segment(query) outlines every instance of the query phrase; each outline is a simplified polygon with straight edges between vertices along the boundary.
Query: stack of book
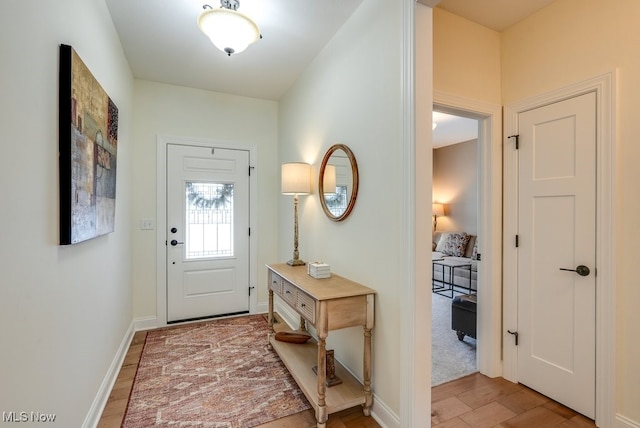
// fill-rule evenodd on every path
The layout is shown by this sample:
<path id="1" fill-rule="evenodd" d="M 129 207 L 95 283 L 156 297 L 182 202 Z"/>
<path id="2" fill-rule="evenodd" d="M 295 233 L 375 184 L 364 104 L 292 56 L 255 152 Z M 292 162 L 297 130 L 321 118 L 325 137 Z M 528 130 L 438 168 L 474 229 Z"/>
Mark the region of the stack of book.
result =
<path id="1" fill-rule="evenodd" d="M 320 262 L 313 262 L 308 264 L 308 274 L 313 277 L 319 279 L 324 278 L 328 278 L 331 276 L 330 267 L 328 264 Z"/>

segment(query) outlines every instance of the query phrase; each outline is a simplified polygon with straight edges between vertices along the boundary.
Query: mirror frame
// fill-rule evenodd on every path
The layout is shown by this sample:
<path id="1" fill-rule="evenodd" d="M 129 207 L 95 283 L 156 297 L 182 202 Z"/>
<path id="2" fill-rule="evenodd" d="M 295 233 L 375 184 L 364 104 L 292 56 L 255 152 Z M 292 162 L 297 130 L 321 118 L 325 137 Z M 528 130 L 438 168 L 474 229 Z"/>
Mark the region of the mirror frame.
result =
<path id="1" fill-rule="evenodd" d="M 323 158 L 319 171 L 318 192 L 319 198 L 324 212 L 329 219 L 335 222 L 341 221 L 347 218 L 353 209 L 356 201 L 358 191 L 359 181 L 358 167 L 355 156 L 348 146 L 341 144 L 335 144 L 328 149 Z M 332 154 L 339 150 L 344 151 L 348 158 L 350 163 L 352 175 L 352 188 L 350 197 L 345 211 L 339 216 L 333 215 L 327 206 L 324 196 L 324 173 L 329 160 Z"/>

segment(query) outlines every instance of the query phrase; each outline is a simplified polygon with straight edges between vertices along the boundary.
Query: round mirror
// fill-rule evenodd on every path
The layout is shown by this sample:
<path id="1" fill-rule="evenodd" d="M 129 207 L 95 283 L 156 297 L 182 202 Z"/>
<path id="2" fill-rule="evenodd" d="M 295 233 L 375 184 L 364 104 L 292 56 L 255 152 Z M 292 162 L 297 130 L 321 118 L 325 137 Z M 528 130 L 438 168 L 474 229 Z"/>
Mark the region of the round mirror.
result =
<path id="1" fill-rule="evenodd" d="M 320 167 L 318 188 L 320 202 L 327 217 L 333 221 L 342 221 L 350 214 L 354 207 L 358 190 L 358 169 L 356 159 L 352 152 L 346 145 L 340 144 L 336 144 L 329 148 L 325 154 Z"/>

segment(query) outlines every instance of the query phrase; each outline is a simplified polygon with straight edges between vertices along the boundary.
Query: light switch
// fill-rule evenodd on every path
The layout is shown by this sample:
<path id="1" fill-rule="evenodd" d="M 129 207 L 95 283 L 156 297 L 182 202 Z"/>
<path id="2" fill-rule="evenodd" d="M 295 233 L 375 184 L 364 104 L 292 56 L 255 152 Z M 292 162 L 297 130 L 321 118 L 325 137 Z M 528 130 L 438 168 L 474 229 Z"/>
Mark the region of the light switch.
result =
<path id="1" fill-rule="evenodd" d="M 140 229 L 143 230 L 153 230 L 154 228 L 154 223 L 153 219 L 149 218 L 145 218 L 140 220 Z"/>

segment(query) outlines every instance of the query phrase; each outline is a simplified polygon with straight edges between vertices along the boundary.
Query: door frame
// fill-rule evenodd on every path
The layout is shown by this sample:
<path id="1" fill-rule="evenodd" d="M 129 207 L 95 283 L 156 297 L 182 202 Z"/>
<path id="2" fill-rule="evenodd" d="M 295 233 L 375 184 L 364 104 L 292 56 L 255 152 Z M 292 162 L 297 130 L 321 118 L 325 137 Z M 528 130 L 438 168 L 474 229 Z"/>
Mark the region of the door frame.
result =
<path id="1" fill-rule="evenodd" d="M 616 241 L 614 224 L 616 193 L 615 170 L 615 104 L 616 72 L 610 72 L 585 81 L 506 105 L 504 119 L 504 223 L 503 258 L 504 299 L 503 303 L 504 321 L 502 336 L 504 347 L 504 378 L 517 383 L 517 351 L 512 337 L 507 333 L 508 329 L 517 330 L 517 252 L 514 241 L 517 231 L 518 217 L 517 206 L 518 190 L 517 186 L 518 168 L 517 154 L 512 139 L 506 137 L 516 134 L 518 129 L 518 115 L 525 111 L 591 92 L 596 92 L 596 268 L 596 394 L 595 401 L 596 425 L 604 427 L 614 426 L 615 416 L 615 260 Z"/>
<path id="2" fill-rule="evenodd" d="M 156 239 L 156 327 L 167 326 L 167 283 L 166 232 L 168 227 L 166 210 L 167 192 L 167 146 L 170 144 L 249 151 L 249 164 L 252 169 L 257 168 L 257 146 L 253 144 L 240 143 L 189 137 L 158 135 L 157 140 L 156 174 L 157 192 L 156 214 L 157 218 Z M 250 196 L 249 201 L 249 224 L 251 231 L 249 245 L 249 284 L 254 288 L 249 299 L 249 313 L 255 313 L 257 306 L 258 285 L 257 274 L 257 238 L 258 234 L 257 223 L 257 174 L 250 174 L 249 181 Z"/>
<path id="3" fill-rule="evenodd" d="M 483 254 L 482 261 L 478 266 L 478 283 L 482 290 L 478 295 L 478 322 L 477 365 L 479 372 L 493 378 L 502 375 L 501 341 L 502 263 L 501 247 L 502 243 L 502 177 L 501 173 L 502 157 L 501 145 L 502 119 L 502 107 L 498 105 L 472 100 L 438 91 L 434 91 L 433 101 L 434 109 L 451 114 L 468 117 L 478 120 L 478 166 L 479 170 L 478 195 L 478 221 L 479 253 Z"/>

